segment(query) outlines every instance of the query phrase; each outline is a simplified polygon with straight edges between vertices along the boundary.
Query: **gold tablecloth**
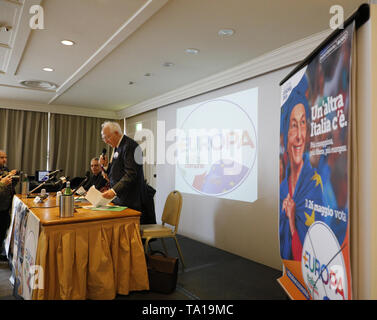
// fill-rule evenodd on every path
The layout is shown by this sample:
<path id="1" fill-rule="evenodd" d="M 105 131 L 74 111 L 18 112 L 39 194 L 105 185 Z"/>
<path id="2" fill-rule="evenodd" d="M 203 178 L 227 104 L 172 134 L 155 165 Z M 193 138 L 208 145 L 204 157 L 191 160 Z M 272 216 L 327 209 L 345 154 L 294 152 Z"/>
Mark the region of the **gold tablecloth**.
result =
<path id="1" fill-rule="evenodd" d="M 32 208 L 32 212 L 40 219 L 41 223 L 35 264 L 42 267 L 43 275 L 43 289 L 39 288 L 34 289 L 32 295 L 33 300 L 50 299 L 114 299 L 117 294 L 127 295 L 130 291 L 145 290 L 149 289 L 148 277 L 144 251 L 140 235 L 139 216 L 135 215 L 135 211 L 129 209 L 130 216 L 119 217 L 122 213 L 109 213 L 110 218 L 104 220 L 103 216 L 107 213 L 93 212 L 101 220 L 96 220 L 91 217 L 89 221 L 85 221 L 89 215 L 87 210 L 75 213 L 77 223 L 61 220 L 60 224 L 55 223 L 60 220 L 56 215 L 56 209 L 40 209 Z M 115 214 L 119 218 L 114 218 Z M 26 204 L 30 204 L 23 200 Z"/>

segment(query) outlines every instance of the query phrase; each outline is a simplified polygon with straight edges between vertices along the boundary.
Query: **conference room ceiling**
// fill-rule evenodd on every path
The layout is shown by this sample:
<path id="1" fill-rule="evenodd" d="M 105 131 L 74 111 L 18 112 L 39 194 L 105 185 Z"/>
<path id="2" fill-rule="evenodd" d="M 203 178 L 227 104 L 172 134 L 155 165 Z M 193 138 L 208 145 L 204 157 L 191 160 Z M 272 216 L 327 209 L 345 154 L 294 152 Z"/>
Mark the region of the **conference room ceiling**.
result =
<path id="1" fill-rule="evenodd" d="M 353 0 L 231 0 L 18 0 L 0 0 L 0 101 L 19 101 L 42 104 L 60 105 L 101 110 L 118 111 L 172 91 L 246 62 L 285 45 L 329 29 L 330 7 L 335 4 L 342 5 L 346 18 L 356 10 L 363 1 Z M 28 23 L 36 15 L 29 11 L 32 4 L 43 7 L 44 29 L 32 29 Z M 20 83 L 26 80 L 46 81 L 56 84 L 56 88 L 40 89 L 27 88 Z M 232 29 L 235 33 L 231 36 L 221 36 L 217 33 L 223 29 Z M 74 41 L 74 46 L 65 46 L 60 43 L 65 39 Z M 198 49 L 199 53 L 187 53 L 185 49 Z M 42 70 L 47 67 L 54 70 L 49 72 Z"/>

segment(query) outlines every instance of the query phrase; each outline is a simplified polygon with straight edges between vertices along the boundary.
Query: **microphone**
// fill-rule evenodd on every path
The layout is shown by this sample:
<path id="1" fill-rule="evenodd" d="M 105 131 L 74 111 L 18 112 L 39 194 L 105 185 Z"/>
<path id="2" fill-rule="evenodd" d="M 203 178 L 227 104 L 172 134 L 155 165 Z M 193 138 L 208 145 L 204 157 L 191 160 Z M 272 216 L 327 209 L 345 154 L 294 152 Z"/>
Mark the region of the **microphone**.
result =
<path id="1" fill-rule="evenodd" d="M 105 157 L 107 150 L 106 148 L 103 148 L 102 153 L 101 155 L 104 160 L 105 158 Z M 102 172 L 105 172 L 105 169 L 103 165 L 102 164 L 100 165 Z"/>
<path id="2" fill-rule="evenodd" d="M 88 171 L 87 170 L 85 179 L 81 182 L 77 188 L 73 190 L 72 195 L 76 195 L 75 194 L 80 187 L 84 185 L 89 178 L 90 176 L 90 172 Z"/>
<path id="3" fill-rule="evenodd" d="M 58 169 L 54 171 L 47 174 L 46 176 L 49 177 L 52 175 L 54 175 L 60 172 L 63 172 L 63 169 Z"/>
<path id="4" fill-rule="evenodd" d="M 35 188 L 27 193 L 27 198 L 30 198 L 32 193 L 33 193 L 38 189 L 47 183 L 51 181 L 54 177 L 55 176 L 50 177 L 49 178 L 47 174 L 48 179 L 44 181 Z M 61 170 L 55 170 L 58 172 Z"/>
<path id="5" fill-rule="evenodd" d="M 53 184 L 55 186 L 61 183 L 65 183 L 67 180 L 67 178 L 63 176 L 61 177 L 60 177 L 58 181 Z"/>
<path id="6" fill-rule="evenodd" d="M 107 175 L 107 173 L 103 165 L 101 163 L 101 169 L 102 173 Z M 102 154 L 102 158 L 104 158 L 106 154 L 106 150 L 107 152 L 106 148 L 103 148 Z M 106 188 L 110 188 L 110 184 L 108 179 L 106 178 L 104 178 L 108 181 L 107 182 L 105 186 Z"/>

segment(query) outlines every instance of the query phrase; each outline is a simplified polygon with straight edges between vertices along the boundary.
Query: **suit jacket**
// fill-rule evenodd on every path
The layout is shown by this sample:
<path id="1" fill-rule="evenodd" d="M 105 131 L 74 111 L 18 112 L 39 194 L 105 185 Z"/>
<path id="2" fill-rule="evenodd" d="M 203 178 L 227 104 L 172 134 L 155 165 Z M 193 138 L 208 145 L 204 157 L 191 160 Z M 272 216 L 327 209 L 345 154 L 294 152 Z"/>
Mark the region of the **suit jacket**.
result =
<path id="1" fill-rule="evenodd" d="M 113 204 L 125 206 L 142 212 L 142 194 L 144 191 L 144 176 L 142 162 L 142 151 L 138 144 L 132 139 L 124 135 L 120 143 L 119 147 L 115 149 L 112 161 L 109 165 L 107 172 L 110 182 L 110 187 L 116 192 L 117 196 L 113 201 Z M 137 163 L 135 160 L 136 157 Z"/>
<path id="2" fill-rule="evenodd" d="M 7 186 L 4 184 L 0 183 L 0 211 L 7 211 L 11 208 L 13 196 L 15 192 L 14 193 L 14 188 L 13 183 L 12 183 Z M 0 168 L 0 176 L 6 175 L 9 173 L 9 169 L 5 167 L 1 167 L 3 168 Z"/>
<path id="3" fill-rule="evenodd" d="M 93 184 L 97 190 L 101 190 L 104 186 L 105 187 L 107 182 L 103 177 L 101 173 L 100 173 L 97 175 L 91 174 L 89 179 L 88 180 L 83 186 L 83 188 L 87 191 Z"/>

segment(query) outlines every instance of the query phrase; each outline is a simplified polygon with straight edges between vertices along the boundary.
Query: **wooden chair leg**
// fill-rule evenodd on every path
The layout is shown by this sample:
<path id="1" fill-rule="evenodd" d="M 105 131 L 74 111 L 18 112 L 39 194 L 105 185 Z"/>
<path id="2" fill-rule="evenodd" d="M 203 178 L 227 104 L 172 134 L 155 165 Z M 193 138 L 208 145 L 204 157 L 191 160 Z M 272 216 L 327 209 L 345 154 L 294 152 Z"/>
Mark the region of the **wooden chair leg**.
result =
<path id="1" fill-rule="evenodd" d="M 150 241 L 148 242 L 149 250 L 152 251 L 154 250 L 152 249 Z M 150 240 L 154 239 L 152 238 L 148 239 Z"/>
<path id="2" fill-rule="evenodd" d="M 182 264 L 183 269 L 184 271 L 185 266 L 183 257 L 178 241 L 176 237 L 174 235 L 174 239 L 176 244 L 177 250 L 179 254 Z"/>
<path id="3" fill-rule="evenodd" d="M 144 246 L 145 254 L 147 254 L 148 250 L 148 246 L 150 249 L 149 240 L 150 242 L 150 238 L 147 238 L 146 237 Z"/>

